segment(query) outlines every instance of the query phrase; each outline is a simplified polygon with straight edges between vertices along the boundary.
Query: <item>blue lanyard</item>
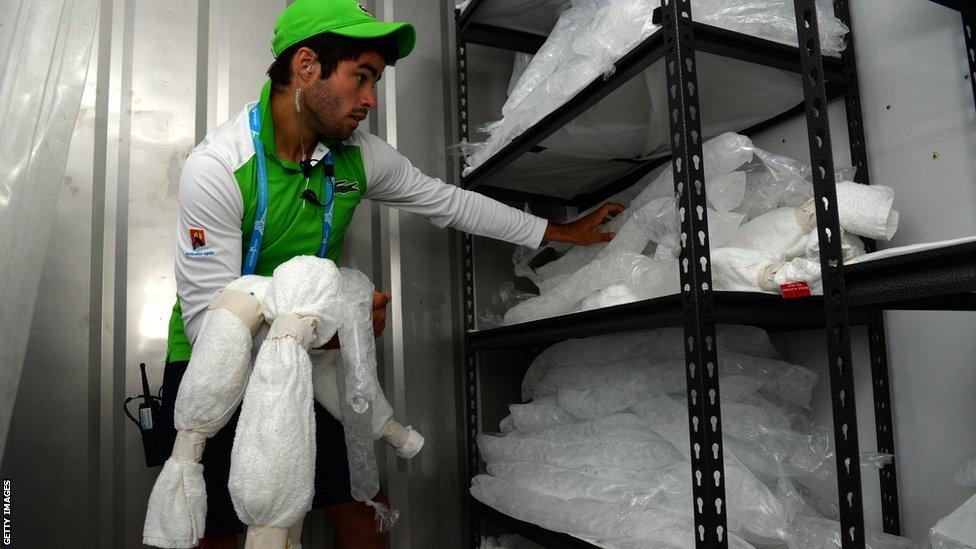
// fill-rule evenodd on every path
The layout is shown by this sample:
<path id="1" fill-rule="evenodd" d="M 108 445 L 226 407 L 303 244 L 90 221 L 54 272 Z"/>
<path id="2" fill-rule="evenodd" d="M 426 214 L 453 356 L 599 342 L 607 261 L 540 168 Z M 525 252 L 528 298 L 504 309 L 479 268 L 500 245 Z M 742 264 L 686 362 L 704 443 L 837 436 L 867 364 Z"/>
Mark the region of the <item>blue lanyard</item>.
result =
<path id="1" fill-rule="evenodd" d="M 242 270 L 242 275 L 249 275 L 255 272 L 266 222 L 268 203 L 268 182 L 266 161 L 263 143 L 260 138 L 261 124 L 259 106 L 255 105 L 249 112 L 249 121 L 252 139 L 257 159 L 258 202 L 257 211 L 248 249 Z M 317 255 L 320 259 L 325 257 L 332 228 L 335 180 L 334 175 L 334 161 L 331 150 L 325 156 L 325 194 L 327 201 L 324 209 L 322 239 Z"/>

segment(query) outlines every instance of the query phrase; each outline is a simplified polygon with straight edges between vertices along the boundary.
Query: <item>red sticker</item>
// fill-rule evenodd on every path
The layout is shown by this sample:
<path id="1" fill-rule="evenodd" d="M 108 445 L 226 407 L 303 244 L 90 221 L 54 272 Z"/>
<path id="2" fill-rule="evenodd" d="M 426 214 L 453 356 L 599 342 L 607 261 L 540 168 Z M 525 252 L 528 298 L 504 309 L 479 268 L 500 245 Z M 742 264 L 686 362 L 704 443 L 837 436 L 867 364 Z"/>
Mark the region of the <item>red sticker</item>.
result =
<path id="1" fill-rule="evenodd" d="M 189 236 L 193 251 L 194 250 L 206 246 L 206 240 L 205 233 L 204 229 L 200 228 L 189 228 Z"/>
<path id="2" fill-rule="evenodd" d="M 799 282 L 793 282 L 782 284 L 780 286 L 782 296 L 786 299 L 796 299 L 808 297 L 811 295 L 810 287 L 807 282 L 801 281 Z"/>

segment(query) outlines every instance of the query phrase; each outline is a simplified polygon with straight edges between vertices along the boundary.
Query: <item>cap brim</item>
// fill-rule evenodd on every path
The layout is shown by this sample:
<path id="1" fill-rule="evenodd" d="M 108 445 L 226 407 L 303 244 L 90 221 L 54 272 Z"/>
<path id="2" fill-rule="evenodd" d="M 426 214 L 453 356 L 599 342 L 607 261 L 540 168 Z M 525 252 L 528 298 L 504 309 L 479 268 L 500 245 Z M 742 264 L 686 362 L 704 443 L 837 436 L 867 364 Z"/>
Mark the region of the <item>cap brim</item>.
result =
<path id="1" fill-rule="evenodd" d="M 351 38 L 369 39 L 386 37 L 392 35 L 396 41 L 399 59 L 406 57 L 414 47 L 416 39 L 415 29 L 410 23 L 402 22 L 394 22 L 370 21 L 328 30 L 328 32 Z"/>

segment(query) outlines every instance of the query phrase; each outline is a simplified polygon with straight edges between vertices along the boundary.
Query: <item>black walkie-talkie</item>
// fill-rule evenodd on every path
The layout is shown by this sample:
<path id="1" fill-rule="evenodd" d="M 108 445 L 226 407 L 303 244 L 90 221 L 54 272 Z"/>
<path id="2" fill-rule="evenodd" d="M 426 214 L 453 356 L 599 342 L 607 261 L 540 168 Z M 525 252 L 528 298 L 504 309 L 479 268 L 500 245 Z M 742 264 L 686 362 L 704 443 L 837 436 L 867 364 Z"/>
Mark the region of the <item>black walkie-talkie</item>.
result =
<path id="1" fill-rule="evenodd" d="M 167 457 L 163 455 L 162 446 L 162 433 L 157 422 L 160 415 L 161 398 L 151 393 L 147 376 L 145 363 L 140 363 L 143 394 L 129 397 L 125 400 L 123 407 L 125 414 L 139 427 L 142 437 L 147 468 L 162 465 Z M 144 401 L 139 407 L 139 415 L 138 419 L 129 412 L 128 403 L 141 397 Z"/>

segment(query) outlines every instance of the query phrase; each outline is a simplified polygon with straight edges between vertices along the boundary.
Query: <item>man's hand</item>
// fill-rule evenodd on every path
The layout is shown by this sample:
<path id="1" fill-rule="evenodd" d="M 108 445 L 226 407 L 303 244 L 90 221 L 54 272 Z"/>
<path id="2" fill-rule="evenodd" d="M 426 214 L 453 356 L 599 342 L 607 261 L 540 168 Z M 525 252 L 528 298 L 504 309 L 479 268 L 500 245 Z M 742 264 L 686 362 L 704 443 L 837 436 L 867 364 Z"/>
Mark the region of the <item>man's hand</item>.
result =
<path id="1" fill-rule="evenodd" d="M 577 245 L 588 245 L 610 241 L 616 236 L 616 232 L 604 232 L 597 230 L 600 226 L 625 210 L 623 205 L 616 203 L 606 203 L 600 208 L 581 218 L 566 224 L 562 224 L 550 222 L 546 230 L 544 240 L 550 241 L 571 243 Z"/>
<path id="2" fill-rule="evenodd" d="M 391 301 L 391 295 L 388 293 L 382 293 L 374 290 L 372 304 L 372 320 L 374 337 L 379 338 L 385 328 L 386 318 L 387 314 L 386 307 Z M 330 341 L 325 344 L 322 348 L 329 349 L 335 349 L 340 347 L 338 334 L 335 334 Z"/>
<path id="3" fill-rule="evenodd" d="M 386 318 L 387 314 L 386 307 L 391 301 L 391 294 L 383 292 L 378 292 L 374 290 L 372 305 L 372 317 L 374 337 L 379 338 L 385 328 Z"/>

